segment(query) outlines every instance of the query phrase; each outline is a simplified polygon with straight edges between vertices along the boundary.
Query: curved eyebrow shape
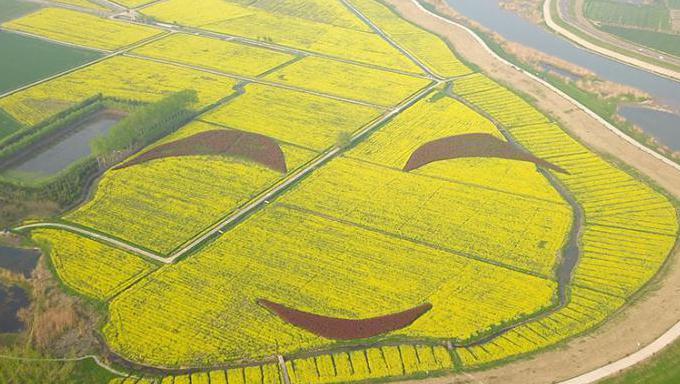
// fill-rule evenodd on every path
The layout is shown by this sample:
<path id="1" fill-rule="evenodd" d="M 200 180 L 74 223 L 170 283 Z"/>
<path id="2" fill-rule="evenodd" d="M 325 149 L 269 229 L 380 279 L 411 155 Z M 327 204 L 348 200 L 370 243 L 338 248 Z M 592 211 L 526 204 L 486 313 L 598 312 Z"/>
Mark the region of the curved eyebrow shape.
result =
<path id="1" fill-rule="evenodd" d="M 336 318 L 323 316 L 297 310 L 263 299 L 258 299 L 257 303 L 269 310 L 286 322 L 322 337 L 339 340 L 347 340 L 367 338 L 403 328 L 411 324 L 433 307 L 429 302 L 408 310 L 401 312 L 373 318 L 358 320 Z"/>
<path id="2" fill-rule="evenodd" d="M 406 173 L 431 163 L 450 159 L 475 157 L 508 159 L 529 162 L 561 173 L 570 174 L 566 170 L 554 164 L 533 155 L 516 147 L 512 144 L 501 140 L 489 134 L 479 133 L 470 133 L 442 138 L 424 144 L 413 152 L 403 169 Z"/>
<path id="3" fill-rule="evenodd" d="M 217 154 L 245 158 L 278 172 L 287 173 L 287 168 L 283 151 L 275 140 L 267 136 L 234 130 L 213 130 L 203 132 L 172 142 L 161 145 L 131 160 L 117 166 L 113 169 L 120 169 L 166 157 L 177 157 L 197 155 L 208 155 Z"/>

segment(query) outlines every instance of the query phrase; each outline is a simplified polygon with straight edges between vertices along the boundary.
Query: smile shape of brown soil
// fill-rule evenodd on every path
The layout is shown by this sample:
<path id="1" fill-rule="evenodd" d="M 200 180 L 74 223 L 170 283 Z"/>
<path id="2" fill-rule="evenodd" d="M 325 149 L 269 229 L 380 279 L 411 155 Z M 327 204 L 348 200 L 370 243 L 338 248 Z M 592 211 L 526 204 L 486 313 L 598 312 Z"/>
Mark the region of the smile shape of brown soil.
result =
<path id="1" fill-rule="evenodd" d="M 266 136 L 234 130 L 212 130 L 199 133 L 183 139 L 161 145 L 142 154 L 131 160 L 114 168 L 120 169 L 162 158 L 198 155 L 224 155 L 247 159 L 278 172 L 287 173 L 287 168 L 283 151 L 275 140 Z"/>
<path id="2" fill-rule="evenodd" d="M 259 298 L 256 303 L 266 308 L 288 323 L 322 337 L 339 340 L 348 340 L 368 338 L 407 327 L 432 308 L 432 304 L 426 303 L 402 312 L 366 319 L 345 319 L 322 316 L 289 308 L 283 305 Z"/>
<path id="3" fill-rule="evenodd" d="M 403 169 L 406 172 L 414 170 L 434 162 L 452 159 L 477 157 L 486 158 L 498 158 L 522 161 L 531 162 L 539 166 L 563 173 L 568 174 L 566 170 L 552 163 L 537 157 L 491 135 L 479 133 L 472 133 L 446 137 L 429 142 L 423 145 L 413 152 Z"/>

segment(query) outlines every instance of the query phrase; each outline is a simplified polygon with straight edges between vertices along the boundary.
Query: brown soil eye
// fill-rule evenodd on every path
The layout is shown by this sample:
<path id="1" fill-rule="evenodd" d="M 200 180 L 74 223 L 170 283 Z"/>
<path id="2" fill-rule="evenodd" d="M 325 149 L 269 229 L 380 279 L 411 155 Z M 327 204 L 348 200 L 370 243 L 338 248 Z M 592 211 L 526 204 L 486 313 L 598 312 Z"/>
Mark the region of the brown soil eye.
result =
<path id="1" fill-rule="evenodd" d="M 447 137 L 429 142 L 423 145 L 413 152 L 403 169 L 406 172 L 414 170 L 431 163 L 450 159 L 478 157 L 487 158 L 498 158 L 522 161 L 531 162 L 539 166 L 563 173 L 568 174 L 566 170 L 554 164 L 535 156 L 516 147 L 512 144 L 501 140 L 489 134 L 475 133 Z"/>
<path id="2" fill-rule="evenodd" d="M 212 130 L 199 133 L 176 141 L 161 145 L 135 158 L 116 167 L 115 169 L 120 169 L 166 157 L 176 157 L 196 155 L 225 155 L 250 160 L 278 172 L 287 173 L 287 168 L 283 151 L 275 140 L 267 136 L 234 130 Z"/>

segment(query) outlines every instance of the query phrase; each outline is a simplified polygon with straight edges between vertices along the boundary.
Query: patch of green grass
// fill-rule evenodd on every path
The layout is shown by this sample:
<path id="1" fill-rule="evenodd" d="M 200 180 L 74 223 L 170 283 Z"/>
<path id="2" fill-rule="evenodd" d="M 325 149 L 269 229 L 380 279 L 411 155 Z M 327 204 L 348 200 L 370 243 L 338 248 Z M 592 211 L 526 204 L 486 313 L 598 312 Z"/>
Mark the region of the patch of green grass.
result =
<path id="1" fill-rule="evenodd" d="M 671 9 L 680 9 L 680 0 L 668 0 L 668 4 Z"/>
<path id="2" fill-rule="evenodd" d="M 10 60 L 0 60 L 0 94 L 21 86 L 58 73 L 99 58 L 101 54 L 97 52 L 55 44 L 41 40 L 0 31 L 0 45 L 3 57 L 12 59 Z"/>
<path id="3" fill-rule="evenodd" d="M 599 28 L 605 32 L 613 34 L 631 42 L 673 55 L 680 56 L 680 35 L 626 28 L 613 26 L 604 25 Z"/>
<path id="4" fill-rule="evenodd" d="M 660 30 L 671 31 L 670 11 L 665 7 L 657 4 L 647 5 L 637 5 L 607 0 L 587 0 L 585 3 L 584 12 L 585 16 L 592 20 L 604 23 L 642 28 L 654 30 Z"/>
<path id="5" fill-rule="evenodd" d="M 35 10 L 39 8 L 39 5 L 23 1 L 13 0 L 0 0 L 0 22 L 4 22 L 21 16 Z"/>
<path id="6" fill-rule="evenodd" d="M 1 108 L 0 109 L 0 142 L 3 138 L 16 131 L 21 127 L 21 124 L 18 122 L 10 115 Z M 0 63 L 0 68 L 2 65 Z"/>
<path id="7" fill-rule="evenodd" d="M 649 384 L 675 384 L 680 383 L 680 364 L 677 363 L 680 361 L 680 343 L 676 342 L 658 354 L 649 361 L 644 363 L 613 378 L 602 381 L 601 384 L 636 384 L 640 383 Z"/>

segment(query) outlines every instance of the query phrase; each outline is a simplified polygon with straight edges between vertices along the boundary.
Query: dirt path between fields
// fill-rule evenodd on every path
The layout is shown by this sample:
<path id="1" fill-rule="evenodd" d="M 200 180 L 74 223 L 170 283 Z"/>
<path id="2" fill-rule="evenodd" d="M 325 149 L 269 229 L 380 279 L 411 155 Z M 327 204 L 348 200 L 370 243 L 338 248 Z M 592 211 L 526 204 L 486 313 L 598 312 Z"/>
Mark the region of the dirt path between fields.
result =
<path id="1" fill-rule="evenodd" d="M 482 372 L 416 381 L 406 381 L 403 383 L 501 383 L 505 384 L 550 383 L 571 378 L 584 372 L 590 372 L 633 353 L 654 340 L 675 325 L 680 317 L 680 302 L 676 299 L 680 291 L 680 252 L 677 248 L 658 278 L 653 281 L 642 298 L 612 317 L 600 328 L 584 336 L 576 338 L 559 347 L 532 357 Z M 573 135 L 595 150 L 622 160 L 626 164 L 636 168 L 676 197 L 680 199 L 680 171 L 674 166 L 643 150 L 611 130 L 596 119 L 550 88 L 529 77 L 516 68 L 500 61 L 465 29 L 435 17 L 416 5 L 412 0 L 386 0 L 405 18 L 442 36 L 467 60 L 477 65 L 493 78 L 535 98 L 538 107 L 554 116 Z M 452 10 L 439 5 L 438 12 L 455 16 Z"/>

